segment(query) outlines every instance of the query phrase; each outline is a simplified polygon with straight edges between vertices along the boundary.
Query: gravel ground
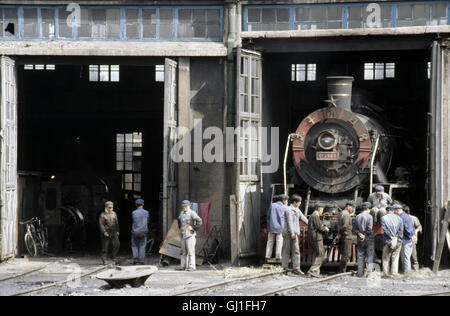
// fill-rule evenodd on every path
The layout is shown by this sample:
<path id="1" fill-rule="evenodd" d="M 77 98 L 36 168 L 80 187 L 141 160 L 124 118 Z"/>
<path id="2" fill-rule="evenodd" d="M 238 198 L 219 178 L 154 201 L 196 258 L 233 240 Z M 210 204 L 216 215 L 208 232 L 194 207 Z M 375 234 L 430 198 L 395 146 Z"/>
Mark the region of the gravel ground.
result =
<path id="1" fill-rule="evenodd" d="M 294 296 L 337 296 L 374 295 L 385 296 L 418 295 L 425 293 L 434 292 L 450 291 L 450 270 L 443 270 L 434 276 L 429 269 L 425 268 L 407 278 L 403 277 L 396 279 L 381 278 L 379 274 L 375 273 L 366 278 L 359 278 L 352 276 L 345 276 L 324 282 L 311 284 L 312 279 L 281 274 L 276 274 L 262 278 L 235 283 L 196 293 L 194 295 L 235 296 L 253 296 L 257 294 L 299 284 L 294 290 L 279 293 L 279 295 Z M 207 265 L 199 266 L 195 272 L 175 271 L 175 265 L 160 267 L 158 271 L 149 277 L 143 286 L 135 289 L 129 286 L 119 289 L 111 288 L 106 282 L 95 277 L 96 273 L 65 285 L 31 293 L 26 295 L 54 296 L 167 296 L 204 286 L 232 279 L 280 271 L 280 267 L 274 267 L 270 269 L 249 267 L 232 267 L 226 262 L 214 267 Z M 0 264 L 0 297 L 66 280 L 71 276 L 84 274 L 100 268 L 98 257 L 82 257 L 72 258 L 51 257 L 47 258 L 17 258 Z M 34 273 L 9 280 L 1 280 L 40 267 L 46 267 Z M 156 265 L 160 259 L 156 256 L 147 259 L 147 265 Z M 123 260 L 123 265 L 127 265 L 128 260 Z M 309 282 L 303 288 L 301 283 Z"/>

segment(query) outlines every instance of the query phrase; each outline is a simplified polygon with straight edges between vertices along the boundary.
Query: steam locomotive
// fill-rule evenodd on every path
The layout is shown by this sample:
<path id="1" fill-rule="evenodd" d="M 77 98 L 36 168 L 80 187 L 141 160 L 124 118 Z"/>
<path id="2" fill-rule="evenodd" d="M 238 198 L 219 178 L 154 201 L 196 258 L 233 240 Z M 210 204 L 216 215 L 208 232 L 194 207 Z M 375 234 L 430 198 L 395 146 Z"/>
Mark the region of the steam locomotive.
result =
<path id="1" fill-rule="evenodd" d="M 394 146 L 384 127 L 376 119 L 352 111 L 351 107 L 352 87 L 353 77 L 340 77 L 327 77 L 328 83 L 329 106 L 320 109 L 308 115 L 299 125 L 293 137 L 293 144 L 292 149 L 294 164 L 297 173 L 310 189 L 308 193 L 308 205 L 312 207 L 317 201 L 326 204 L 331 203 L 342 209 L 349 199 L 359 204 L 358 198 L 361 187 L 370 185 L 373 179 L 380 183 L 387 183 L 386 176 L 392 156 Z M 311 189 L 313 189 L 313 196 L 311 197 Z"/>
<path id="2" fill-rule="evenodd" d="M 379 183 L 387 183 L 387 175 L 395 145 L 384 127 L 374 118 L 352 111 L 351 105 L 353 77 L 333 76 L 328 78 L 328 106 L 308 114 L 298 126 L 293 136 L 292 150 L 294 166 L 298 174 L 307 186 L 308 190 L 305 208 L 306 214 L 315 204 L 319 203 L 326 206 L 323 220 L 325 225 L 329 227 L 330 231 L 324 239 L 326 254 L 325 266 L 335 266 L 339 265 L 340 255 L 339 250 L 334 241 L 338 233 L 337 224 L 338 210 L 344 208 L 346 202 L 351 201 L 358 205 L 362 202 L 361 189 L 371 192 L 370 188 L 374 180 Z M 301 230 L 300 243 L 302 255 L 302 264 L 311 264 L 311 253 L 307 236 L 307 227 L 302 225 Z M 356 265 L 356 250 L 353 246 L 353 252 L 349 265 Z"/>

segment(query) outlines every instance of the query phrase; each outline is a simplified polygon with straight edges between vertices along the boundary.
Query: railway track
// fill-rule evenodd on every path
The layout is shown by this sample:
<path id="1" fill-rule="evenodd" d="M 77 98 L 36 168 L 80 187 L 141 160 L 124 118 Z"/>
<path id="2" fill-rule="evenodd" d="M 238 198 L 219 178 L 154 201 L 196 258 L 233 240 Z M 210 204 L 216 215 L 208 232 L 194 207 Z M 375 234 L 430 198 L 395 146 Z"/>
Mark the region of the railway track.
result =
<path id="1" fill-rule="evenodd" d="M 2 282 L 18 278 L 22 277 L 26 275 L 32 274 L 42 270 L 48 267 L 54 263 L 51 263 L 32 269 L 25 272 L 14 275 L 4 278 L 0 279 L 0 282 Z"/>
<path id="2" fill-rule="evenodd" d="M 229 284 L 253 280 L 255 279 L 259 279 L 275 275 L 280 275 L 284 273 L 282 272 L 276 271 L 278 272 L 273 272 L 247 277 L 237 278 L 221 282 L 215 283 L 211 285 L 200 287 L 185 291 L 172 294 L 172 296 L 178 296 L 190 294 L 199 292 L 204 291 L 212 290 L 213 288 L 217 288 L 217 287 L 229 285 Z"/>
<path id="3" fill-rule="evenodd" d="M 239 289 L 239 291 L 249 291 L 249 294 L 244 295 L 257 296 L 268 296 L 289 291 L 305 285 L 309 285 L 317 283 L 323 282 L 344 276 L 351 275 L 351 271 L 346 273 L 337 274 L 329 277 L 312 280 L 309 280 L 303 277 L 295 277 L 296 280 L 301 279 L 303 281 L 291 283 L 287 286 L 282 288 L 278 288 L 264 292 L 257 292 L 257 290 L 263 287 L 270 287 L 274 279 L 271 279 L 263 285 L 260 283 L 255 284 L 250 283 L 244 285 L 249 287 L 243 289 Z M 202 293 L 207 294 L 213 291 L 215 295 L 221 295 L 220 290 L 218 288 L 227 286 L 233 284 L 237 284 L 249 281 L 266 279 L 267 277 L 284 274 L 284 272 L 270 272 L 272 273 L 267 273 L 249 277 L 243 277 L 216 283 L 206 286 L 204 286 L 172 294 L 172 296 L 191 295 L 199 295 Z M 223 295 L 227 292 L 226 288 L 222 292 Z M 235 288 L 232 292 L 236 293 Z"/>
<path id="4" fill-rule="evenodd" d="M 49 289 L 63 286 L 70 282 L 73 282 L 99 272 L 111 267 L 109 266 L 102 266 L 86 272 L 82 274 L 71 277 L 69 277 L 62 281 L 57 281 L 50 284 L 41 286 L 26 290 L 5 295 L 8 296 L 22 296 L 28 294 L 35 293 Z M 8 279 L 9 280 L 39 271 L 45 268 L 47 265 L 45 267 L 41 267 L 38 269 L 31 270 L 21 274 L 4 279 L 4 280 Z M 62 274 L 69 275 L 74 273 L 64 273 Z"/>

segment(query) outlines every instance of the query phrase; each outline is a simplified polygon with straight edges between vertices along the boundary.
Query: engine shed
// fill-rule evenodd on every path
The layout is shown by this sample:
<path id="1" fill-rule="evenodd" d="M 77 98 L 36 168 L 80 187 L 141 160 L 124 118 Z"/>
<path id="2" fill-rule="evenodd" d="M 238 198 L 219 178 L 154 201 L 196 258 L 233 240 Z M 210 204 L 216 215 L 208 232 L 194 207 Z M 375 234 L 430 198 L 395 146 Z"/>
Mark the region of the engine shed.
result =
<path id="1" fill-rule="evenodd" d="M 105 200 L 113 200 L 118 211 L 124 249 L 129 241 L 130 216 L 135 198 L 144 198 L 155 232 L 162 242 L 178 214 L 180 201 L 185 200 L 211 205 L 207 214 L 208 226 L 221 230 L 221 256 L 235 264 L 242 264 L 256 256 L 257 238 L 273 194 L 282 193 L 284 180 L 306 200 L 308 188 L 295 168 L 291 151 L 284 162 L 288 137 L 310 113 L 327 106 L 327 76 L 350 76 L 354 78 L 351 105 L 353 111 L 375 118 L 389 131 L 389 137 L 396 143 L 386 174 L 373 180 L 394 190 L 392 195 L 407 204 L 426 227 L 419 249 L 424 263 L 431 264 L 440 261 L 443 228 L 441 223 L 450 200 L 449 177 L 449 119 L 450 67 L 449 62 L 450 0 L 422 1 L 309 0 L 251 1 L 220 0 L 96 1 L 42 1 L 3 1 L 0 6 L 1 114 L 0 261 L 23 253 L 23 229 L 19 222 L 34 216 L 47 216 L 56 251 L 64 248 L 65 215 L 61 208 L 71 206 L 80 210 L 87 229 L 82 247 L 98 249 L 97 217 Z M 356 194 L 362 199 L 368 196 L 370 188 L 361 186 Z M 205 228 L 201 234 L 204 238 L 210 232 Z"/>

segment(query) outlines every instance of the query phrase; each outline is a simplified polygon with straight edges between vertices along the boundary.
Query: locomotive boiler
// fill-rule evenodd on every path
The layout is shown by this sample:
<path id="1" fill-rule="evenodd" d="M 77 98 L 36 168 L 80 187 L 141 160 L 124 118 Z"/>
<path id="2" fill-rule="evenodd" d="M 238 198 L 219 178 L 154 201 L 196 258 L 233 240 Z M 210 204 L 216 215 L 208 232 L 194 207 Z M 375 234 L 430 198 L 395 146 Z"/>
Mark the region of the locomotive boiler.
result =
<path id="1" fill-rule="evenodd" d="M 307 207 L 319 202 L 326 204 L 330 203 L 340 208 L 344 207 L 346 201 L 351 200 L 359 204 L 360 200 L 359 195 L 361 188 L 371 189 L 373 179 L 380 183 L 387 183 L 386 176 L 392 156 L 393 145 L 384 127 L 373 118 L 352 111 L 351 105 L 353 77 L 339 76 L 327 77 L 328 85 L 328 106 L 311 113 L 303 119 L 292 136 L 293 140 L 292 149 L 294 166 L 298 174 L 308 187 Z"/>

